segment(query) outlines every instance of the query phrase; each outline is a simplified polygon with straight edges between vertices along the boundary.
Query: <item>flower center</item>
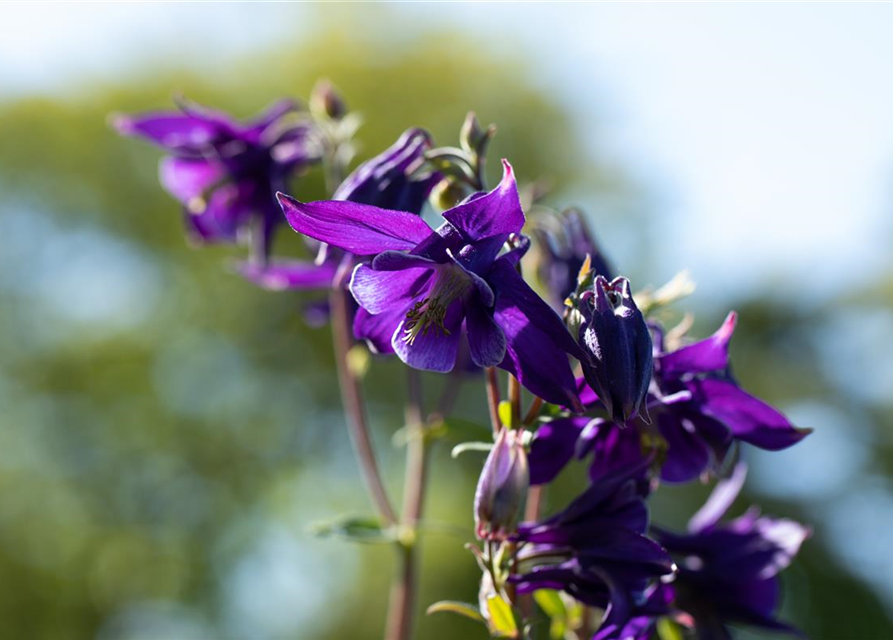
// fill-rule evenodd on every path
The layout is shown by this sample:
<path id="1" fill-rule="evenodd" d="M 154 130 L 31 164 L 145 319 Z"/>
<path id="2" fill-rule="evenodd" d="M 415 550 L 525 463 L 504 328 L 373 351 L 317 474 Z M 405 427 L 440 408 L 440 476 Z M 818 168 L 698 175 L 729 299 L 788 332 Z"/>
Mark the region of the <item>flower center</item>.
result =
<path id="1" fill-rule="evenodd" d="M 427 335 L 432 331 L 448 337 L 451 333 L 444 325 L 446 314 L 451 304 L 465 293 L 471 286 L 470 278 L 459 268 L 454 266 L 445 266 L 438 270 L 435 282 L 430 291 L 429 296 L 417 302 L 413 306 L 406 314 L 403 341 L 411 345 L 419 335 Z"/>

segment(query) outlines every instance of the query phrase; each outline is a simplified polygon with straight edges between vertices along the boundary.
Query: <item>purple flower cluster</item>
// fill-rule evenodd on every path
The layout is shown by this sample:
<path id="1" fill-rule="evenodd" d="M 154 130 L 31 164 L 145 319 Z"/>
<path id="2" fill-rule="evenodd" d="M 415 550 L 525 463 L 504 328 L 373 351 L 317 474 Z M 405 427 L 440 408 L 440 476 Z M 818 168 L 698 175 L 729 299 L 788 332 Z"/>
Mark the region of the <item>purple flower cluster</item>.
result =
<path id="1" fill-rule="evenodd" d="M 798 523 L 766 517 L 753 510 L 727 523 L 719 522 L 742 488 L 745 473 L 740 465 L 717 488 L 683 535 L 650 525 L 648 499 L 660 485 L 721 476 L 727 459 L 740 442 L 773 451 L 795 445 L 810 432 L 793 426 L 779 411 L 743 390 L 730 371 L 729 346 L 737 319 L 733 312 L 710 338 L 692 342 L 665 328 L 635 301 L 629 279 L 614 274 L 577 211 L 527 221 L 512 166 L 504 159 L 502 180 L 490 191 L 483 188 L 482 160 L 492 129 L 483 130 L 471 115 L 461 133 L 462 148 L 436 148 L 428 132 L 409 128 L 390 148 L 362 164 L 335 187 L 329 200 L 306 202 L 285 194 L 289 177 L 334 155 L 318 122 L 297 116 L 297 106 L 286 100 L 247 124 L 187 103 L 180 112 L 116 119 L 118 131 L 147 138 L 169 151 L 161 166 L 161 183 L 184 204 L 189 233 L 204 242 L 237 241 L 247 231 L 259 239 L 259 249 L 238 269 L 246 278 L 266 288 L 348 290 L 354 301 L 352 334 L 380 355 L 392 354 L 414 369 L 444 373 L 465 365 L 460 353 L 488 374 L 495 442 L 484 465 L 473 504 L 477 535 L 487 546 L 475 552 L 484 572 L 485 602 L 502 597 L 520 619 L 527 615 L 518 600 L 542 590 L 555 590 L 603 613 L 593 639 L 648 638 L 662 617 L 693 628 L 701 639 L 729 638 L 728 623 L 740 623 L 789 632 L 792 628 L 777 620 L 780 570 L 788 565 L 810 532 Z M 527 522 L 519 522 L 531 487 L 547 486 L 574 458 L 589 462 L 589 480 L 568 507 L 546 518 L 529 509 Z M 271 258 L 272 232 L 283 219 L 317 255 L 313 262 Z M 544 297 L 524 280 L 522 265 L 531 243 L 526 231 L 539 243 L 535 268 Z M 499 410 L 495 367 L 506 371 L 513 385 L 509 420 Z M 327 118 L 344 118 L 345 105 L 328 89 L 316 96 Z M 437 206 L 426 207 L 434 194 L 455 196 L 439 215 Z M 520 384 L 535 401 L 522 422 Z"/>
<path id="2" fill-rule="evenodd" d="M 581 602 L 606 611 L 598 638 L 610 639 L 648 614 L 650 621 L 674 611 L 686 611 L 700 628 L 739 621 L 771 625 L 778 592 L 775 574 L 760 566 L 754 583 L 752 566 L 737 566 L 733 560 L 759 546 L 757 555 L 774 554 L 776 572 L 800 545 L 780 540 L 776 521 L 749 515 L 727 527 L 707 523 L 686 538 L 661 532 L 651 539 L 646 499 L 659 479 L 678 483 L 718 470 L 735 440 L 767 449 L 780 449 L 797 443 L 808 431 L 796 429 L 778 411 L 743 391 L 729 373 L 728 348 L 736 317 L 733 313 L 713 337 L 668 351 L 663 329 L 638 310 L 627 278 L 582 277 L 572 303 L 579 320 L 575 337 L 555 311 L 524 282 L 519 266 L 529 244 L 512 166 L 504 160 L 504 177 L 493 191 L 472 194 L 442 214 L 444 222 L 434 230 L 415 212 L 340 200 L 305 203 L 280 195 L 286 218 L 294 230 L 358 258 L 348 287 L 361 308 L 353 328 L 377 353 L 394 353 L 410 367 L 443 373 L 454 368 L 463 339 L 476 366 L 504 368 L 539 399 L 568 408 L 567 414 L 543 422 L 535 434 L 527 457 L 520 433 L 503 426 L 482 473 L 474 504 L 479 538 L 517 545 L 516 563 L 529 568 L 507 578 L 520 595 L 543 589 L 560 589 Z M 549 483 L 574 456 L 591 458 L 591 485 L 565 510 L 541 522 L 516 523 L 528 485 Z M 704 546 L 697 571 L 689 558 L 675 566 L 671 554 L 699 551 Z M 731 585 L 724 595 L 694 586 L 721 578 Z M 585 376 L 578 382 L 573 375 L 568 356 L 577 360 Z M 729 542 L 724 554 L 711 553 L 716 538 Z M 723 606 L 723 598 L 739 603 L 741 610 Z M 663 610 L 653 603 L 662 597 Z"/>
<path id="3" fill-rule="evenodd" d="M 741 491 L 746 474 L 746 467 L 739 463 L 730 478 L 719 482 L 707 502 L 690 520 L 687 533 L 681 534 L 654 528 L 655 539 L 678 561 L 675 581 L 652 586 L 640 605 L 634 608 L 621 626 L 605 625 L 597 638 L 632 638 L 647 640 L 657 620 L 666 616 L 694 629 L 701 640 L 724 640 L 732 638 L 728 624 L 746 624 L 767 630 L 799 634 L 797 630 L 776 618 L 780 597 L 780 584 L 778 573 L 789 565 L 811 532 L 808 528 L 794 521 L 763 516 L 753 507 L 743 515 L 726 523 L 719 522 Z"/>

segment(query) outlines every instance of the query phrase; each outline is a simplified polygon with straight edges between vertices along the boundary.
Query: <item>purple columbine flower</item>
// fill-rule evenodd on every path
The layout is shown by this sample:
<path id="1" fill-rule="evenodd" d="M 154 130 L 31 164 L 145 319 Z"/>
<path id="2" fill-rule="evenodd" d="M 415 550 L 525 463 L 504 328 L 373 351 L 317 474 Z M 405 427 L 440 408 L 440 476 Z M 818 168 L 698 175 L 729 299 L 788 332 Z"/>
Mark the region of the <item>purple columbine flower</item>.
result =
<path id="1" fill-rule="evenodd" d="M 117 115 L 113 121 L 115 128 L 124 135 L 143 137 L 171 153 L 161 161 L 159 173 L 162 185 L 184 205 L 184 213 L 189 236 L 201 242 L 236 242 L 248 231 L 255 235 L 256 259 L 262 263 L 268 258 L 273 231 L 283 217 L 274 196 L 276 192 L 285 188 L 287 179 L 293 172 L 318 160 L 320 155 L 309 122 L 288 122 L 286 116 L 298 109 L 292 100 L 279 101 L 258 117 L 243 123 L 225 114 L 182 100 L 179 112 L 159 112 L 136 116 Z"/>
<path id="2" fill-rule="evenodd" d="M 779 450 L 792 446 L 811 433 L 811 429 L 795 428 L 781 412 L 742 390 L 730 373 L 728 348 L 738 316 L 732 311 L 717 331 L 711 337 L 669 352 L 665 352 L 663 334 L 658 328 L 654 333 L 655 341 L 654 381 L 651 408 L 661 437 L 666 441 L 667 457 L 662 469 L 662 478 L 668 481 L 685 482 L 709 470 L 714 470 L 723 461 L 732 440 L 742 441 L 767 450 Z"/>
<path id="3" fill-rule="evenodd" d="M 727 523 L 719 522 L 738 495 L 746 477 L 746 467 L 742 464 L 737 466 L 731 478 L 719 482 L 707 502 L 690 521 L 687 535 L 655 529 L 656 538 L 678 559 L 678 576 L 671 586 L 674 594 L 673 612 L 678 618 L 681 613 L 691 617 L 698 637 L 702 640 L 731 640 L 731 635 L 727 625 L 736 623 L 755 626 L 763 629 L 799 634 L 797 630 L 776 618 L 780 597 L 780 584 L 778 573 L 789 565 L 811 532 L 809 528 L 791 520 L 761 516 L 756 508 L 752 508 L 743 515 Z"/>
<path id="4" fill-rule="evenodd" d="M 529 484 L 529 473 L 526 453 L 519 431 L 502 427 L 497 437 L 493 448 L 487 458 L 481 473 L 474 498 L 475 526 L 476 535 L 480 539 L 502 540 L 514 532 L 527 496 Z"/>
<path id="5" fill-rule="evenodd" d="M 584 376 L 592 389 L 596 392 L 611 419 L 622 425 L 636 416 L 644 402 L 652 376 L 653 361 L 651 336 L 642 314 L 637 307 L 631 295 L 629 281 L 625 278 L 619 277 L 610 282 L 603 276 L 597 275 L 594 280 L 592 290 L 583 292 L 579 297 L 579 310 L 583 317 L 579 332 L 580 342 L 587 357 L 581 360 Z"/>
<path id="6" fill-rule="evenodd" d="M 724 460 L 733 442 L 737 440 L 768 450 L 780 450 L 795 444 L 811 433 L 811 429 L 796 428 L 779 411 L 742 390 L 729 373 L 728 347 L 736 322 L 735 312 L 729 314 L 720 329 L 709 338 L 671 351 L 665 351 L 663 333 L 658 327 L 652 327 L 655 351 L 653 380 L 646 401 L 652 423 L 648 424 L 640 418 L 633 420 L 627 428 L 620 428 L 609 420 L 577 418 L 554 420 L 549 429 L 537 431 L 531 446 L 530 461 L 532 483 L 537 484 L 541 477 L 547 483 L 575 455 L 580 458 L 591 455 L 590 478 L 595 479 L 625 465 L 634 464 L 650 453 L 656 453 L 660 467 L 660 478 L 667 482 L 685 482 L 717 469 Z M 584 405 L 600 407 L 599 397 L 581 378 L 578 390 Z"/>
<path id="7" fill-rule="evenodd" d="M 580 211 L 572 208 L 555 215 L 545 215 L 534 218 L 532 233 L 538 249 L 537 275 L 549 293 L 550 301 L 559 312 L 565 308 L 564 300 L 575 291 L 578 285 L 578 276 L 588 257 L 590 268 L 594 274 L 603 276 L 609 280 L 613 278 L 613 270 L 599 248 Z"/>
<path id="8" fill-rule="evenodd" d="M 648 512 L 644 497 L 648 490 L 643 474 L 646 465 L 640 464 L 594 483 L 562 512 L 542 522 L 520 524 L 516 538 L 519 544 L 518 558 L 522 567 L 532 567 L 510 577 L 520 594 L 542 589 L 563 590 L 583 603 L 606 610 L 603 626 L 621 627 L 628 621 L 636 606 L 643 603 L 650 585 L 658 578 L 672 574 L 674 566 L 669 554 L 658 544 L 645 536 L 648 526 Z"/>
<path id="9" fill-rule="evenodd" d="M 360 203 L 388 209 L 398 209 L 419 215 L 431 191 L 442 176 L 436 173 L 414 178 L 411 173 L 424 160 L 424 153 L 433 146 L 430 134 L 425 130 L 414 128 L 405 131 L 393 145 L 381 153 L 361 164 L 343 181 L 334 194 L 334 199 Z M 328 244 L 310 240 L 317 254 L 314 262 L 295 260 L 274 260 L 265 266 L 248 261 L 237 266 L 239 272 L 254 283 L 268 289 L 328 289 L 335 285 L 336 275 L 351 270 L 353 257 L 342 250 Z"/>
<path id="10" fill-rule="evenodd" d="M 350 285 L 351 292 L 367 314 L 354 328 L 377 352 L 395 352 L 406 364 L 419 369 L 446 372 L 455 366 L 462 331 L 467 334 L 470 357 L 480 367 L 499 366 L 516 376 L 525 387 L 549 402 L 580 407 L 567 354 L 583 355 L 556 313 L 523 281 L 516 268 L 530 242 L 518 236 L 525 221 L 511 165 L 504 161 L 504 177 L 492 192 L 476 194 L 444 213 L 445 221 L 435 232 L 416 214 L 349 202 L 325 201 L 304 204 L 282 194 L 280 199 L 288 221 L 295 230 L 353 254 L 375 258 L 355 268 Z M 512 247 L 503 254 L 503 247 L 511 240 Z"/>

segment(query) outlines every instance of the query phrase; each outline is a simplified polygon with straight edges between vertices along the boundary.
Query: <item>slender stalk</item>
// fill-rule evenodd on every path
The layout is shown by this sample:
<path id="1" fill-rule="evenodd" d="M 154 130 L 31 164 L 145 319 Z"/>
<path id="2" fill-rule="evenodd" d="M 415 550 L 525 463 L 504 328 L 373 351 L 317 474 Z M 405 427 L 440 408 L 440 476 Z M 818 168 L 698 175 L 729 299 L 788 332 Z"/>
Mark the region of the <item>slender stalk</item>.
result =
<path id="1" fill-rule="evenodd" d="M 517 549 L 517 545 L 513 542 L 505 542 L 505 552 L 509 558 L 509 563 L 510 573 L 514 574 L 518 574 Z M 509 603 L 513 605 L 517 603 L 516 584 L 506 581 L 504 585 L 504 590 Z"/>
<path id="2" fill-rule="evenodd" d="M 423 414 L 423 397 L 419 371 L 408 368 L 408 400 L 406 410 L 406 428 L 408 432 L 407 455 L 401 524 L 403 531 L 399 545 L 400 561 L 397 575 L 392 585 L 385 638 L 389 640 L 405 640 L 411 637 L 413 627 L 418 578 L 418 541 L 417 526 L 422 516 L 427 482 L 427 469 L 428 451 Z"/>
<path id="3" fill-rule="evenodd" d="M 577 631 L 578 640 L 589 640 L 594 632 L 592 620 L 592 609 L 587 605 L 583 605 L 581 615 L 582 622 L 581 626 Z"/>
<path id="4" fill-rule="evenodd" d="M 510 424 L 513 429 L 518 429 L 521 425 L 521 385 L 517 378 L 513 375 L 509 375 L 508 384 L 508 393 L 511 410 L 511 420 Z"/>
<path id="5" fill-rule="evenodd" d="M 530 522 L 538 520 L 542 503 L 542 491 L 543 487 L 540 485 L 530 487 L 525 508 L 524 520 Z"/>
<path id="6" fill-rule="evenodd" d="M 350 434 L 368 491 L 384 525 L 390 526 L 396 523 L 397 519 L 389 499 L 380 474 L 370 436 L 368 423 L 358 380 L 348 365 L 347 358 L 351 343 L 351 338 L 349 318 L 348 292 L 338 286 L 330 294 L 333 342 L 334 352 L 345 416 Z"/>
<path id="7" fill-rule="evenodd" d="M 269 245 L 270 241 L 263 220 L 255 220 L 249 231 L 248 260 L 251 264 L 261 267 L 266 267 L 269 261 L 269 257 L 270 249 Z"/>
<path id="8" fill-rule="evenodd" d="M 411 638 L 413 624 L 417 577 L 416 554 L 415 543 L 406 544 L 402 543 L 398 547 L 399 561 L 390 592 L 385 636 L 385 640 L 406 640 Z"/>
<path id="9" fill-rule="evenodd" d="M 406 484 L 404 488 L 403 511 L 402 522 L 409 526 L 415 526 L 421 517 L 424 504 L 424 491 L 426 487 L 427 473 L 427 452 L 425 426 L 422 403 L 421 376 L 417 370 L 408 367 L 408 401 L 406 411 L 406 425 L 409 432 L 409 440 L 407 448 Z"/>
<path id="10" fill-rule="evenodd" d="M 497 435 L 501 428 L 501 421 L 499 415 L 500 392 L 496 369 L 492 367 L 485 368 L 486 384 L 489 410 L 494 437 Z"/>
<path id="11" fill-rule="evenodd" d="M 509 375 L 508 380 L 508 397 L 511 409 L 510 416 L 510 428 L 519 430 L 522 428 L 521 421 L 521 386 L 519 380 L 513 375 Z M 504 542 L 504 549 L 508 559 L 510 573 L 516 574 L 518 561 L 517 556 L 517 544 L 513 542 Z M 505 594 L 511 604 L 517 604 L 517 599 L 516 588 L 513 583 L 507 582 L 504 585 Z"/>
<path id="12" fill-rule="evenodd" d="M 539 414 L 541 408 L 544 403 L 543 399 L 537 396 L 535 397 L 523 419 L 523 426 L 530 426 L 535 420 Z"/>
<path id="13" fill-rule="evenodd" d="M 538 521 L 540 513 L 543 493 L 543 486 L 530 486 L 525 507 L 524 520 L 529 522 Z M 520 597 L 518 603 L 524 618 L 529 618 L 534 612 L 533 599 L 530 594 L 525 594 Z M 536 557 L 533 553 L 531 556 L 524 558 L 526 559 Z M 518 560 L 516 555 L 515 561 Z"/>

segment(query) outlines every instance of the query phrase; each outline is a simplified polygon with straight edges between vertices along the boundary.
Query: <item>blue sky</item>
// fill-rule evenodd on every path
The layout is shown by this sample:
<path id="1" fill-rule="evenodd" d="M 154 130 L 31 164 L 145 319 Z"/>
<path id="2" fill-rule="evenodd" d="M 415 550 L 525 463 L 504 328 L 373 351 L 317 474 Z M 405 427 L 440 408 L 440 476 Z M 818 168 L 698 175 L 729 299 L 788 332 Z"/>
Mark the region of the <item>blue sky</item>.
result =
<path id="1" fill-rule="evenodd" d="M 705 296 L 747 293 L 759 288 L 803 289 L 809 298 L 831 298 L 842 288 L 891 268 L 889 253 L 893 204 L 893 77 L 888 68 L 893 49 L 889 34 L 893 5 L 600 4 L 596 5 L 417 4 L 387 6 L 387 20 L 370 21 L 370 28 L 406 33 L 445 23 L 480 32 L 481 40 L 504 55 L 522 46 L 536 81 L 572 106 L 582 135 L 621 165 L 653 194 L 663 245 L 655 281 L 688 266 Z M 311 27 L 322 7 L 247 4 L 183 5 L 18 5 L 0 6 L 0 96 L 74 91 L 84 80 L 105 80 L 170 63 L 172 56 L 198 67 L 256 50 L 264 50 Z M 597 132 L 586 125 L 595 112 L 599 123 Z"/>

